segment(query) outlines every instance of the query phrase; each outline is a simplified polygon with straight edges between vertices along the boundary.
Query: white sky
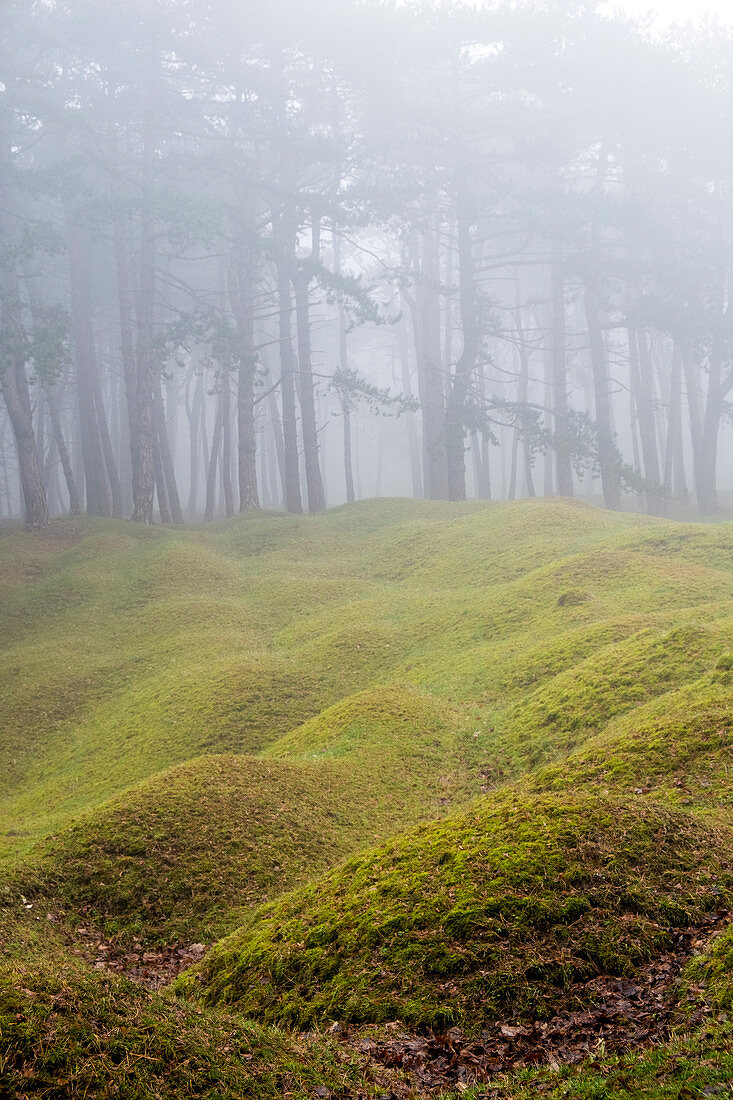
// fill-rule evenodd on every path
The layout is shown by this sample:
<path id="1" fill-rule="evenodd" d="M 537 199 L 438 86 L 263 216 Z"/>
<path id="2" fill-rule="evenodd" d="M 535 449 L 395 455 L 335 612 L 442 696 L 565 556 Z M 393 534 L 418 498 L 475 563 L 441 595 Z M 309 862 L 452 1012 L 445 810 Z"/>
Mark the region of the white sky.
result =
<path id="1" fill-rule="evenodd" d="M 634 15 L 654 14 L 654 26 L 662 28 L 674 22 L 697 21 L 707 12 L 714 14 L 723 22 L 733 23 L 733 0 L 611 0 L 605 5 L 610 12 L 618 10 Z"/>

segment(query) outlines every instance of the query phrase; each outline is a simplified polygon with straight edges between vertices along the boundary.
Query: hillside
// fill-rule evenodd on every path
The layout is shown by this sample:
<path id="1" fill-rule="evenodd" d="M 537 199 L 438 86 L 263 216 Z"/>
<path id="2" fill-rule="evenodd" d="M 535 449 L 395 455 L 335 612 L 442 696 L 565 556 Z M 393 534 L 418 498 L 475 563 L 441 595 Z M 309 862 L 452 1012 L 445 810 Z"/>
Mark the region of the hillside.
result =
<path id="1" fill-rule="evenodd" d="M 600 1095 L 593 1080 L 624 1080 L 614 1094 L 661 1096 L 716 1086 L 731 1058 L 728 1031 L 730 949 L 709 935 L 725 927 L 732 897 L 733 525 L 675 524 L 554 499 L 488 505 L 401 501 L 364 502 L 312 518 L 262 514 L 195 531 L 146 529 L 120 522 L 63 519 L 41 533 L 8 532 L 0 541 L 0 720 L 0 849 L 6 961 L 0 1003 L 0 1071 L 22 1095 L 41 1095 L 61 1073 L 66 1096 L 96 1088 L 119 1096 L 401 1095 L 429 1087 L 398 1051 L 386 1068 L 372 1050 L 395 1020 L 412 1036 L 458 1028 L 473 1042 L 493 1028 L 545 1028 L 564 1014 L 598 1013 L 611 982 L 643 982 L 666 965 L 664 1020 L 643 1033 L 669 1044 L 649 1053 L 638 1040 L 633 1072 L 622 1068 L 609 1037 L 608 1057 L 529 1081 L 520 1065 L 495 1085 L 508 1098 L 539 1087 L 549 1095 Z M 103 958 L 150 957 L 201 943 L 211 950 L 169 990 L 156 995 L 111 973 Z M 171 1042 L 185 1048 L 191 1076 L 163 1086 L 161 1074 Z M 94 1043 L 110 1051 L 96 1080 L 87 1062 Z M 711 1059 L 694 1046 L 701 1026 L 718 1052 Z M 434 1089 L 471 1084 L 465 1068 L 435 1085 Z M 680 980 L 700 1015 L 683 1019 Z M 315 1033 L 306 1041 L 271 1029 L 282 1025 Z M 504 1053 L 494 1073 L 522 1062 Z M 216 1048 L 216 1078 L 202 1073 Z M 703 954 L 684 972 L 696 941 Z"/>

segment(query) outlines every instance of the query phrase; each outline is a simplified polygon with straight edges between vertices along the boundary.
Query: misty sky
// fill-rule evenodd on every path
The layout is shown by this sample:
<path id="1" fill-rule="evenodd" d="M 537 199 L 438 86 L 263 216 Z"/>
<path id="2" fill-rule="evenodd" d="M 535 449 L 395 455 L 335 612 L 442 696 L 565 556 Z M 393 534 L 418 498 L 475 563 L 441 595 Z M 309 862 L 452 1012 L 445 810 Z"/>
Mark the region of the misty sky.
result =
<path id="1" fill-rule="evenodd" d="M 618 10 L 637 15 L 653 12 L 655 16 L 655 24 L 662 26 L 676 21 L 699 20 L 705 12 L 710 12 L 726 23 L 733 22 L 733 0 L 610 0 L 607 6 L 609 11 Z"/>

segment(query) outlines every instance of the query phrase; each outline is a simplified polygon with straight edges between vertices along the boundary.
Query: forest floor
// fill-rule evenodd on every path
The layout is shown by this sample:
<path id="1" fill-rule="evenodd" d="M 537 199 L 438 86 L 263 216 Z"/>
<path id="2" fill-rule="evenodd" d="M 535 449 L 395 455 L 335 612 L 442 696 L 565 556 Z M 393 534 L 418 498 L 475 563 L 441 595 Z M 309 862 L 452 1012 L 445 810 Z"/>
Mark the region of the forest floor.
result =
<path id="1" fill-rule="evenodd" d="M 188 531 L 151 530 L 120 522 L 63 519 L 41 534 L 7 531 L 0 542 L 0 719 L 5 735 L 0 751 L 0 1096 L 239 1097 L 606 1097 L 677 1098 L 731 1094 L 733 1060 L 733 525 L 669 522 L 556 499 L 498 505 L 374 500 L 311 518 L 264 514 Z"/>

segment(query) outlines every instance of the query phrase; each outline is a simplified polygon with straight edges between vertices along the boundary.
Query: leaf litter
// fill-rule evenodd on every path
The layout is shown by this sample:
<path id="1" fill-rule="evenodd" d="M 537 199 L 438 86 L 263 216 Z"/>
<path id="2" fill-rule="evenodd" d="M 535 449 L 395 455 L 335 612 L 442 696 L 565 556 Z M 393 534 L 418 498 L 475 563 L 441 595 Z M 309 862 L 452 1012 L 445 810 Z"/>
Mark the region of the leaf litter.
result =
<path id="1" fill-rule="evenodd" d="M 548 1021 L 535 1020 L 526 1024 L 497 1021 L 473 1038 L 457 1026 L 438 1033 L 417 1034 L 404 1031 L 398 1021 L 391 1024 L 367 1035 L 334 1024 L 331 1031 L 372 1063 L 397 1072 L 401 1080 L 392 1080 L 386 1097 L 395 1100 L 453 1089 L 459 1092 L 515 1070 L 577 1064 L 590 1057 L 614 1053 L 623 1054 L 666 1041 L 679 1014 L 679 977 L 692 955 L 701 951 L 732 913 L 718 909 L 697 925 L 677 932 L 669 950 L 641 968 L 631 978 L 600 975 L 582 984 L 582 991 L 592 1006 L 585 1011 L 560 1013 Z M 700 1025 L 713 1011 L 701 998 L 692 1003 L 688 1026 Z M 692 997 L 703 991 L 692 987 L 687 992 Z"/>

